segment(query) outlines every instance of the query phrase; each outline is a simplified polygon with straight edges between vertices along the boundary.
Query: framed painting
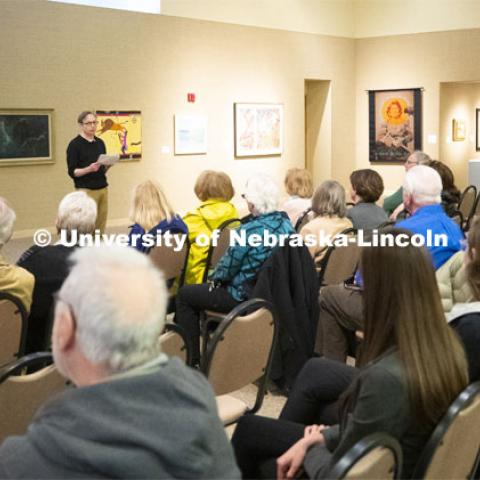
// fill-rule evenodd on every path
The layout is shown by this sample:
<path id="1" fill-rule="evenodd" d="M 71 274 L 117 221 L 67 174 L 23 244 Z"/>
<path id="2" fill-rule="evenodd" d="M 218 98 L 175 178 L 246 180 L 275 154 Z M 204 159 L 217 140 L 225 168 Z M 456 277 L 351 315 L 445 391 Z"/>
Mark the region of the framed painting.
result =
<path id="1" fill-rule="evenodd" d="M 249 157 L 279 155 L 283 153 L 283 139 L 284 119 L 283 104 L 241 103 L 234 103 L 234 119 L 235 157 Z"/>
<path id="2" fill-rule="evenodd" d="M 103 111 L 96 111 L 98 123 L 97 131 L 95 135 L 100 138 L 105 142 L 107 153 L 112 155 L 118 154 L 121 160 L 137 160 L 141 158 L 142 154 L 142 120 L 141 111 Z"/>
<path id="3" fill-rule="evenodd" d="M 480 108 L 477 108 L 476 111 L 476 151 L 480 151 L 480 137 L 479 133 L 480 125 Z"/>
<path id="4" fill-rule="evenodd" d="M 422 88 L 410 89 L 386 90 L 369 91 L 369 161 L 380 163 L 404 163 L 411 153 L 422 148 Z"/>
<path id="5" fill-rule="evenodd" d="M 200 115 L 174 115 L 174 128 L 175 132 L 174 139 L 174 155 L 182 155 L 207 154 L 207 117 Z"/>
<path id="6" fill-rule="evenodd" d="M 465 121 L 462 119 L 453 119 L 452 122 L 452 140 L 455 141 L 464 141 L 466 136 L 466 128 Z"/>
<path id="7" fill-rule="evenodd" d="M 53 163 L 52 126 L 53 109 L 0 109 L 0 166 L 6 166 L 30 164 L 38 164 Z"/>

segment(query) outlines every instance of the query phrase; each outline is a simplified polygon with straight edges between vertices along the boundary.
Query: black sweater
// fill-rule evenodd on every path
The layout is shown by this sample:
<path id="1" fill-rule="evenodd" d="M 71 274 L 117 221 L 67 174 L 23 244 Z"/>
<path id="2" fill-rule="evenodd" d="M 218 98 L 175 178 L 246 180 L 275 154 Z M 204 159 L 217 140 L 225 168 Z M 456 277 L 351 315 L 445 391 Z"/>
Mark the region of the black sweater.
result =
<path id="1" fill-rule="evenodd" d="M 105 143 L 99 138 L 95 137 L 91 143 L 80 135 L 78 135 L 68 144 L 67 153 L 68 175 L 74 180 L 75 188 L 83 188 L 95 190 L 101 189 L 108 186 L 105 173 L 105 167 L 101 166 L 97 172 L 93 172 L 80 177 L 74 177 L 74 170 L 78 168 L 84 168 L 97 161 L 100 154 L 105 154 L 106 150 Z"/>

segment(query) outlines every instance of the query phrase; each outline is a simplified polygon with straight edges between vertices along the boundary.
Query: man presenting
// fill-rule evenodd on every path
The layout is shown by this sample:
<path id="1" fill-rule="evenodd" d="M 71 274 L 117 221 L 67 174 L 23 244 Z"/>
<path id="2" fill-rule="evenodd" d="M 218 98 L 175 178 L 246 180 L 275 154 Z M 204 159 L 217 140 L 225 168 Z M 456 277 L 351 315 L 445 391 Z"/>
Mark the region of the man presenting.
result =
<path id="1" fill-rule="evenodd" d="M 108 168 L 99 164 L 97 161 L 99 156 L 106 153 L 106 148 L 104 142 L 95 135 L 98 122 L 94 113 L 90 111 L 84 111 L 77 118 L 80 130 L 79 135 L 70 142 L 67 149 L 67 154 L 68 174 L 74 180 L 75 188 L 86 192 L 97 203 L 97 217 L 95 228 L 100 230 L 102 234 L 105 230 L 108 211 L 108 185 L 105 174 Z"/>

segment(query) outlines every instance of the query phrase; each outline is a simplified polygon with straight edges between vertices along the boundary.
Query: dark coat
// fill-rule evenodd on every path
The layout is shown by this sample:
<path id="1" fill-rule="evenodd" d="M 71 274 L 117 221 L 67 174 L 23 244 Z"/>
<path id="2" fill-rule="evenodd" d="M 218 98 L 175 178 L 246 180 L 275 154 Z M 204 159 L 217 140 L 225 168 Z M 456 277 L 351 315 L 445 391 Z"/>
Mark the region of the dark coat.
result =
<path id="1" fill-rule="evenodd" d="M 296 247 L 284 246 L 277 248 L 265 262 L 260 270 L 250 298 L 261 298 L 271 302 L 275 307 L 279 321 L 279 336 L 270 377 L 276 384 L 285 389 L 289 389 L 298 373 L 306 361 L 313 356 L 319 314 L 318 305 L 318 299 L 319 285 L 314 263 L 307 247 Z"/>

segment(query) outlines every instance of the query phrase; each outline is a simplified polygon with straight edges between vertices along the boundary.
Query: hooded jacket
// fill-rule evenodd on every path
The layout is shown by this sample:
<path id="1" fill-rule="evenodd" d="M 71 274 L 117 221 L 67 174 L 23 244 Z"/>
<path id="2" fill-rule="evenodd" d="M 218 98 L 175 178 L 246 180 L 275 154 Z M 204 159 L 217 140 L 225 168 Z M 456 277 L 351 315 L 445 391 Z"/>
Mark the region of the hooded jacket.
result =
<path id="1" fill-rule="evenodd" d="M 179 360 L 163 355 L 149 364 L 98 384 L 69 390 L 46 405 L 38 412 L 25 435 L 8 438 L 0 448 L 0 478 L 150 478 L 241 478 L 232 451 L 217 413 L 214 395 L 206 379 L 200 374 L 186 367 Z"/>
<path id="2" fill-rule="evenodd" d="M 226 201 L 215 199 L 210 199 L 202 203 L 198 208 L 186 214 L 183 219 L 188 227 L 189 234 L 190 248 L 185 279 L 185 284 L 193 284 L 202 283 L 205 271 L 206 263 L 206 259 L 208 254 L 209 246 L 202 247 L 196 243 L 197 237 L 201 234 L 205 234 L 210 237 L 213 230 L 219 228 L 226 220 L 238 218 L 238 214 L 235 206 L 231 203 Z"/>

